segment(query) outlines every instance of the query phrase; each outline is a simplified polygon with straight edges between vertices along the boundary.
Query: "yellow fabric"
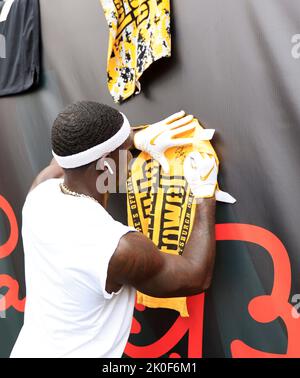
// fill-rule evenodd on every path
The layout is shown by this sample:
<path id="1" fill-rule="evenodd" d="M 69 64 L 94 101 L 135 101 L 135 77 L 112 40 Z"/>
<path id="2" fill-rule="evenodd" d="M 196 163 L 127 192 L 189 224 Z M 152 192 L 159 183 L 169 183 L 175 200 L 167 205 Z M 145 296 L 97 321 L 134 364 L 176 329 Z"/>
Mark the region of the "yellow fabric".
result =
<path id="1" fill-rule="evenodd" d="M 109 90 L 115 102 L 121 102 L 134 94 L 136 90 L 140 88 L 139 79 L 145 70 L 155 61 L 163 57 L 169 57 L 171 53 L 170 18 L 170 0 L 100 0 L 103 7 L 105 16 L 110 29 L 109 40 L 107 70 Z"/>
<path id="2" fill-rule="evenodd" d="M 127 192 L 128 224 L 134 227 L 152 240 L 162 252 L 181 255 L 192 229 L 196 205 L 183 173 L 183 162 L 188 153 L 196 150 L 212 154 L 217 158 L 214 150 L 209 141 L 197 141 L 197 135 L 202 126 L 198 123 L 197 128 L 178 137 L 190 137 L 194 136 L 195 144 L 171 148 L 166 151 L 166 156 L 170 165 L 170 175 L 165 175 L 158 163 L 152 159 L 147 153 L 142 152 L 135 161 L 132 167 L 131 175 L 128 181 Z M 155 298 L 138 292 L 137 298 L 137 302 L 151 308 L 166 308 L 175 310 L 179 312 L 181 316 L 185 317 L 189 316 L 185 297 L 181 298 Z"/>

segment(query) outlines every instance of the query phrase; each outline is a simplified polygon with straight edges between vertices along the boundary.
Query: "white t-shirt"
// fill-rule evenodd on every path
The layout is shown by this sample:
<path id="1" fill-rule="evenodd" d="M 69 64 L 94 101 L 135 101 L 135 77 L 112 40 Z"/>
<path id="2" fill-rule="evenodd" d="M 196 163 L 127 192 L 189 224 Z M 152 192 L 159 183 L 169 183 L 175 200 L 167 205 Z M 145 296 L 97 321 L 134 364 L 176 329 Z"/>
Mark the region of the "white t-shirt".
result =
<path id="1" fill-rule="evenodd" d="M 89 198 L 76 197 L 62 193 L 59 186 L 63 179 L 50 179 L 41 184 L 28 194 L 23 210 L 23 221 L 22 230 L 25 258 L 26 292 L 27 290 L 24 324 L 10 357 L 121 357 L 130 333 L 136 290 L 125 285 L 116 293 L 109 294 L 105 289 L 109 261 L 123 235 L 134 230 L 114 220 L 102 206 Z"/>

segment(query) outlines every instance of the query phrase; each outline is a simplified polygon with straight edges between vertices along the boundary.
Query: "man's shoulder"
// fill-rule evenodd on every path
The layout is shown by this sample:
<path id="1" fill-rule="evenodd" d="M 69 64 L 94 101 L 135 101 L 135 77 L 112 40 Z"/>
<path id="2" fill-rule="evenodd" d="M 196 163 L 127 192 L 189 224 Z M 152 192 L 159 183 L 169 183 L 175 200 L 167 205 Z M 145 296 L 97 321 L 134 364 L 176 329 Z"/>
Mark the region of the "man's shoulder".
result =
<path id="1" fill-rule="evenodd" d="M 33 194 L 37 195 L 45 191 L 52 190 L 52 191 L 56 191 L 60 190 L 59 188 L 59 184 L 63 182 L 63 179 L 61 178 L 50 178 L 52 179 L 48 179 L 40 183 L 34 187 L 30 190 L 27 196 L 32 196 Z"/>

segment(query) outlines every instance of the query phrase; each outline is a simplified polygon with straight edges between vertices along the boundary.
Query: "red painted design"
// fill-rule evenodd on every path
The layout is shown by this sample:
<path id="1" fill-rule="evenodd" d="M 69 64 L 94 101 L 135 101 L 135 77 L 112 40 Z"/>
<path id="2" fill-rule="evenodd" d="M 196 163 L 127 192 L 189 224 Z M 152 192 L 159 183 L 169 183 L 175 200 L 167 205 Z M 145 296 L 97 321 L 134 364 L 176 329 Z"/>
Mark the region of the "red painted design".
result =
<path id="1" fill-rule="evenodd" d="M 292 313 L 293 306 L 288 302 L 291 286 L 291 272 L 290 263 L 287 251 L 281 242 L 274 234 L 267 230 L 253 225 L 241 224 L 218 224 L 216 227 L 216 240 L 222 241 L 227 240 L 236 240 L 253 243 L 257 244 L 266 250 L 272 258 L 274 266 L 274 283 L 271 295 L 254 297 L 249 304 L 249 314 L 258 322 L 265 323 L 274 321 L 278 316 L 283 320 L 286 326 L 288 335 L 288 345 L 286 354 L 282 355 L 260 351 L 250 347 L 239 340 L 234 340 L 231 345 L 232 357 L 300 357 L 300 318 L 293 318 Z M 203 316 L 204 300 L 204 294 L 188 298 L 189 318 L 182 318 L 179 316 L 171 327 L 161 338 L 150 345 L 144 346 L 136 346 L 129 342 L 126 347 L 125 352 L 129 357 L 159 357 L 168 353 L 181 339 L 188 331 L 188 357 L 202 357 Z M 135 318 L 133 321 L 135 334 L 141 332 L 141 325 Z M 175 353 L 172 353 L 170 357 L 180 356 Z"/>
<path id="2" fill-rule="evenodd" d="M 21 300 L 18 298 L 19 294 L 19 285 L 17 281 L 10 276 L 8 275 L 3 274 L 1 275 L 0 276 L 0 287 L 7 287 L 8 289 L 7 293 L 0 299 L 0 312 L 4 312 L 3 311 L 8 309 L 11 307 L 15 308 L 17 311 L 22 312 L 24 311 L 25 303 L 25 298 Z"/>
<path id="3" fill-rule="evenodd" d="M 266 323 L 271 322 L 278 318 L 282 319 L 286 327 L 287 333 L 287 349 L 285 354 L 276 354 L 257 350 L 247 345 L 242 341 L 238 340 L 234 340 L 231 345 L 232 356 L 243 358 L 275 358 L 284 357 L 293 358 L 300 357 L 300 318 L 294 318 L 292 315 L 293 306 L 288 302 L 291 288 L 291 270 L 289 257 L 287 251 L 281 241 L 271 232 L 257 226 L 244 224 L 226 224 L 217 226 L 217 236 L 218 240 L 241 240 L 247 242 L 258 244 L 266 250 L 272 258 L 274 267 L 274 279 L 272 291 L 270 295 L 259 296 L 252 299 L 249 304 L 248 310 L 253 319 L 261 323 Z"/>
<path id="4" fill-rule="evenodd" d="M 19 285 L 17 281 L 10 276 L 5 274 L 0 274 L 0 287 L 4 287 L 8 288 L 7 293 L 1 297 L 0 302 L 0 311 L 2 312 L 12 307 L 18 311 L 23 312 L 25 304 L 25 298 L 21 300 L 19 298 Z M 8 239 L 0 248 L 0 259 L 3 259 L 9 256 L 15 249 L 18 243 L 19 231 L 16 217 L 14 212 L 8 201 L 2 196 L 0 196 L 0 207 L 4 213 L 7 217 L 10 225 L 10 235 Z"/>
<path id="5" fill-rule="evenodd" d="M 0 196 L 0 208 L 1 208 L 8 219 L 10 224 L 10 235 L 7 241 L 1 246 L 0 247 L 0 259 L 2 259 L 8 256 L 13 252 L 16 247 L 18 240 L 18 225 L 16 217 L 14 212 L 12 208 L 9 203 L 4 197 Z"/>
<path id="6" fill-rule="evenodd" d="M 127 344 L 125 351 L 126 354 L 131 357 L 138 358 L 142 357 L 147 358 L 147 357 L 152 358 L 159 357 L 169 352 L 181 339 L 188 331 L 188 356 L 192 358 L 197 358 L 202 357 L 203 320 L 204 298 L 204 294 L 193 296 L 188 298 L 188 310 L 191 317 L 183 318 L 179 316 L 175 322 L 162 338 L 150 345 L 144 346 L 136 346 L 129 342 Z M 141 325 L 134 317 L 133 322 L 135 328 L 136 326 L 136 321 L 139 325 L 139 331 L 141 330 Z M 134 332 L 139 334 L 140 332 Z"/>

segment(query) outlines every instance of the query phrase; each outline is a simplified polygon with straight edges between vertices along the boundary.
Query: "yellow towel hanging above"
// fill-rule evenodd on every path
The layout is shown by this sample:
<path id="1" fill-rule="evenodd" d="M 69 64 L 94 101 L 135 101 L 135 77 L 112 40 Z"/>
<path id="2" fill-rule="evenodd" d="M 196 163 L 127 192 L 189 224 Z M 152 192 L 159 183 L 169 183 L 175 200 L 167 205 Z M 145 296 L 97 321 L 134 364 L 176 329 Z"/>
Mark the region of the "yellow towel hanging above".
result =
<path id="1" fill-rule="evenodd" d="M 109 38 L 107 72 L 108 88 L 115 102 L 121 102 L 135 93 L 139 93 L 141 89 L 139 80 L 145 70 L 155 61 L 163 57 L 171 57 L 170 16 L 170 0 L 100 0 L 104 10 L 105 15 L 109 28 Z"/>

